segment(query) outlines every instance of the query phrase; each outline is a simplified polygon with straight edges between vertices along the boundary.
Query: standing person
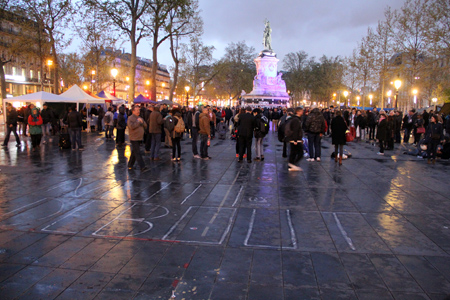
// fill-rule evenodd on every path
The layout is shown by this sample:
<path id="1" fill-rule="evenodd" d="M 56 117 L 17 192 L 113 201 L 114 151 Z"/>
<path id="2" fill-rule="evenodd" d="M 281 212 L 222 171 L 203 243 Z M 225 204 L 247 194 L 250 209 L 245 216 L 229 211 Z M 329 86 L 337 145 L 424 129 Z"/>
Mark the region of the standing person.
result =
<path id="1" fill-rule="evenodd" d="M 218 122 L 217 127 L 216 129 L 218 133 L 218 139 L 223 140 L 227 139 L 226 138 L 226 134 L 228 130 L 227 131 L 227 126 L 224 119 L 221 119 L 219 123 Z"/>
<path id="2" fill-rule="evenodd" d="M 289 108 L 286 113 L 281 118 L 279 122 L 278 129 L 278 140 L 283 143 L 282 157 L 284 158 L 288 157 L 287 152 L 287 146 L 289 143 L 285 138 L 285 134 L 284 130 L 286 122 L 293 116 L 295 112 L 293 108 Z"/>
<path id="3" fill-rule="evenodd" d="M 116 143 L 118 147 L 120 147 L 124 145 L 125 141 L 125 132 L 127 124 L 127 120 L 128 116 L 125 112 L 125 108 L 126 107 L 123 106 L 119 107 L 119 112 L 117 116 L 117 132 Z"/>
<path id="4" fill-rule="evenodd" d="M 357 135 L 359 134 L 359 138 L 356 139 L 362 140 L 365 140 L 365 136 L 366 126 L 367 123 L 365 115 L 359 110 L 358 109 L 355 124 L 356 127 L 359 132 Z"/>
<path id="5" fill-rule="evenodd" d="M 401 112 L 397 111 L 395 111 L 394 120 L 394 142 L 397 143 L 401 143 L 401 135 L 402 117 Z"/>
<path id="6" fill-rule="evenodd" d="M 378 139 L 379 143 L 380 151 L 376 154 L 380 155 L 384 155 L 384 143 L 385 143 L 387 139 L 388 129 L 388 123 L 386 115 L 384 110 L 381 110 L 379 116 L 378 127 L 376 137 Z"/>
<path id="7" fill-rule="evenodd" d="M 422 115 L 418 114 L 414 124 L 414 145 L 417 145 L 420 140 L 421 135 L 425 132 L 425 126 L 424 121 Z"/>
<path id="8" fill-rule="evenodd" d="M 98 112 L 97 127 L 98 132 L 102 132 L 103 130 L 103 121 L 102 123 L 105 113 L 103 107 L 100 105 L 98 105 L 97 114 Z"/>
<path id="9" fill-rule="evenodd" d="M 208 113 L 208 108 L 204 107 L 202 110 L 202 112 L 199 117 L 199 133 L 201 142 L 200 145 L 200 155 L 202 159 L 207 160 L 211 159 L 212 158 L 208 156 L 208 141 L 211 137 L 211 132 L 210 119 Z"/>
<path id="10" fill-rule="evenodd" d="M 141 172 L 147 170 L 145 163 L 142 157 L 140 149 L 140 145 L 143 140 L 144 135 L 144 131 L 148 124 L 140 117 L 140 106 L 134 106 L 132 110 L 132 114 L 127 121 L 127 125 L 129 129 L 129 136 L 131 147 L 131 153 L 128 164 L 128 169 L 132 169 L 135 162 L 137 161 L 140 167 Z"/>
<path id="11" fill-rule="evenodd" d="M 327 123 L 327 130 L 325 134 L 328 135 L 330 134 L 331 112 L 330 114 L 329 108 L 325 108 L 325 111 L 323 112 L 324 118 Z"/>
<path id="12" fill-rule="evenodd" d="M 185 124 L 182 118 L 180 111 L 176 109 L 172 109 L 171 113 L 174 127 L 171 131 L 172 145 L 173 145 L 172 150 L 172 160 L 180 162 L 181 158 L 181 139 L 183 134 L 185 130 Z"/>
<path id="13" fill-rule="evenodd" d="M 18 114 L 16 110 L 9 101 L 6 105 L 6 129 L 7 129 L 4 141 L 2 145 L 3 147 L 7 147 L 8 145 L 9 140 L 11 132 L 14 134 L 16 141 L 16 147 L 20 147 L 20 139 L 17 133 Z"/>
<path id="14" fill-rule="evenodd" d="M 432 115 L 428 126 L 425 135 L 425 140 L 428 142 L 427 149 L 428 164 L 432 163 L 435 164 L 437 147 L 442 140 L 444 139 L 443 132 L 443 126 L 442 124 L 438 122 L 438 116 L 436 115 Z"/>
<path id="15" fill-rule="evenodd" d="M 348 128 L 347 124 L 342 116 L 342 115 L 341 111 L 337 111 L 335 115 L 337 115 L 332 119 L 331 124 L 331 130 L 332 144 L 335 145 L 335 163 L 336 161 L 337 163 L 339 159 L 339 165 L 342 165 L 343 153 L 343 148 L 346 143 L 346 132 Z"/>
<path id="16" fill-rule="evenodd" d="M 356 108 L 352 108 L 351 113 L 348 118 L 348 123 L 350 128 L 349 129 L 351 134 L 354 139 L 356 138 L 356 131 L 357 127 L 356 122 L 357 113 L 356 112 Z"/>
<path id="17" fill-rule="evenodd" d="M 173 129 L 173 123 L 172 116 L 170 113 L 170 111 L 167 111 L 167 113 L 165 117 L 164 118 L 164 127 L 163 125 L 165 136 L 165 147 L 168 148 L 172 148 L 173 146 L 172 142 L 171 133 L 170 133 Z"/>
<path id="18" fill-rule="evenodd" d="M 245 151 L 247 152 L 247 162 L 250 163 L 252 162 L 251 155 L 252 157 L 252 145 L 253 133 L 255 126 L 255 119 L 251 113 L 253 111 L 249 105 L 246 109 L 246 113 L 239 116 L 238 125 L 239 152 L 239 162 L 242 162 Z"/>
<path id="19" fill-rule="evenodd" d="M 71 107 L 69 107 L 69 112 L 67 116 L 67 122 L 71 139 L 72 150 L 75 151 L 77 146 L 79 151 L 83 151 L 85 149 L 84 148 L 81 142 L 81 135 L 82 123 L 81 114 Z"/>
<path id="20" fill-rule="evenodd" d="M 151 134 L 149 133 L 150 123 L 150 116 L 152 112 L 154 109 L 153 105 L 148 105 L 143 114 L 143 117 L 141 116 L 145 121 L 147 123 L 147 127 L 145 130 L 144 135 L 145 153 L 150 153 L 151 145 Z M 142 110 L 141 113 L 142 115 Z"/>
<path id="21" fill-rule="evenodd" d="M 307 161 L 321 161 L 321 139 L 325 131 L 325 121 L 323 116 L 319 109 L 315 106 L 311 106 L 312 110 L 307 119 L 305 123 L 305 131 L 307 131 L 309 152 L 310 158 L 307 159 Z"/>
<path id="22" fill-rule="evenodd" d="M 233 114 L 231 109 L 229 108 L 231 107 L 227 107 L 225 110 L 225 121 L 228 128 L 230 124 L 229 121 L 230 123 L 230 119 L 231 119 Z"/>
<path id="23" fill-rule="evenodd" d="M 40 115 L 41 115 L 43 121 L 42 128 L 42 133 L 44 138 L 43 142 L 45 145 L 47 142 L 45 138 L 50 139 L 50 130 L 54 121 L 55 115 L 54 117 L 53 111 L 49 108 L 47 103 L 44 103 L 43 108 Z"/>
<path id="24" fill-rule="evenodd" d="M 24 119 L 24 112 L 25 108 L 23 107 L 21 107 L 17 112 L 17 121 L 19 126 L 18 131 L 19 136 L 21 133 L 23 136 L 23 132 L 27 129 L 25 129 L 26 125 Z M 14 109 L 15 111 L 15 108 Z"/>
<path id="25" fill-rule="evenodd" d="M 150 152 L 151 160 L 158 161 L 160 160 L 159 155 L 161 143 L 161 139 L 162 129 L 161 127 L 164 122 L 163 116 L 160 112 L 160 106 L 156 104 L 153 111 L 150 115 L 149 122 L 149 132 L 151 136 L 151 147 Z"/>
<path id="26" fill-rule="evenodd" d="M 280 115 L 277 108 L 274 108 L 272 115 L 272 130 L 274 131 L 278 131 L 278 123 L 280 119 Z"/>
<path id="27" fill-rule="evenodd" d="M 28 118 L 28 123 L 30 127 L 29 130 L 30 135 L 32 143 L 32 151 L 36 151 L 37 148 L 40 148 L 40 146 L 42 135 L 42 128 L 43 120 L 40 114 L 39 115 L 39 111 L 36 107 L 34 108 L 33 108 L 31 113 Z"/>
<path id="28" fill-rule="evenodd" d="M 211 139 L 214 139 L 215 137 L 215 132 L 216 122 L 217 118 L 215 112 L 211 109 L 213 108 L 209 108 L 208 110 L 208 114 L 210 119 L 210 123 L 211 129 L 210 128 L 211 135 Z"/>
<path id="29" fill-rule="evenodd" d="M 108 107 L 107 111 L 103 119 L 104 120 L 105 130 L 105 135 L 106 139 L 111 139 L 113 134 L 114 122 L 114 116 L 112 112 L 112 107 Z"/>
<path id="30" fill-rule="evenodd" d="M 289 171 L 302 171 L 302 169 L 295 164 L 302 159 L 303 155 L 303 144 L 302 140 L 303 136 L 302 123 L 301 118 L 303 113 L 303 109 L 301 107 L 297 107 L 294 112 L 294 116 L 292 116 L 286 124 L 285 131 L 286 139 L 290 144 L 290 151 L 288 167 L 289 165 Z"/>
<path id="31" fill-rule="evenodd" d="M 415 120 L 416 119 L 414 115 L 415 114 L 415 110 L 410 110 L 407 115 L 406 114 L 403 120 L 404 135 L 404 139 L 403 141 L 405 144 L 409 143 L 410 136 L 411 132 L 412 131 L 414 126 Z"/>
<path id="32" fill-rule="evenodd" d="M 233 120 L 234 122 L 234 126 L 233 124 L 234 129 L 233 129 L 235 133 L 236 137 L 236 144 L 235 149 L 236 153 L 236 157 L 239 158 L 239 153 L 240 149 L 238 135 L 237 137 L 238 127 L 239 117 L 244 114 L 245 114 L 245 109 L 241 108 L 238 113 L 234 116 Z M 244 154 L 244 158 L 246 158 L 246 154 Z"/>
<path id="33" fill-rule="evenodd" d="M 375 140 L 375 129 L 377 121 L 377 117 L 376 112 L 372 111 L 373 112 L 368 111 L 368 120 L 369 136 L 369 140 Z"/>
<path id="34" fill-rule="evenodd" d="M 195 108 L 192 108 L 192 124 L 191 131 L 192 143 L 192 147 L 193 157 L 196 158 L 201 158 L 201 156 L 200 156 L 197 148 L 198 144 L 199 131 L 200 121 L 200 110 L 195 110 Z"/>
<path id="35" fill-rule="evenodd" d="M 268 120 L 262 113 L 260 109 L 256 109 L 252 111 L 255 118 L 255 122 L 256 126 L 254 132 L 255 130 L 255 146 L 256 156 L 255 161 L 264 161 L 264 151 L 263 140 L 267 133 L 268 133 L 269 127 Z"/>
<path id="36" fill-rule="evenodd" d="M 23 120 L 24 124 L 23 133 L 22 131 L 23 136 L 27 136 L 27 132 L 28 120 L 30 113 L 31 115 L 31 111 L 35 106 L 32 104 L 30 104 L 30 105 L 24 108 L 24 118 Z"/>

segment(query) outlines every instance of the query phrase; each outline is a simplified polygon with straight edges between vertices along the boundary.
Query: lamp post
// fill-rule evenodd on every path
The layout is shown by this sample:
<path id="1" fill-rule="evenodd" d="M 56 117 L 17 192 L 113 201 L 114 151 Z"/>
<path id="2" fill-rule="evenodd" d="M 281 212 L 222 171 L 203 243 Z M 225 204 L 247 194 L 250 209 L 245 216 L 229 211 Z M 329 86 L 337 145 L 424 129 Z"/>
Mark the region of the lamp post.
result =
<path id="1" fill-rule="evenodd" d="M 357 101 L 357 106 L 361 105 L 360 104 L 360 96 L 358 96 L 356 97 Z"/>
<path id="2" fill-rule="evenodd" d="M 347 95 L 348 97 L 349 93 L 348 91 L 344 91 L 343 93 L 345 98 L 346 98 L 347 101 Z M 349 105 L 348 104 L 348 106 L 349 106 Z"/>
<path id="3" fill-rule="evenodd" d="M 369 93 L 370 105 L 372 105 L 372 102 L 373 96 L 374 95 L 370 94 Z"/>
<path id="4" fill-rule="evenodd" d="M 390 89 L 387 93 L 388 101 L 389 107 L 391 103 L 391 98 L 390 98 L 392 94 L 392 92 Z"/>
<path id="5" fill-rule="evenodd" d="M 189 104 L 189 92 L 190 88 L 189 86 L 185 86 L 186 94 L 186 105 L 188 108 Z"/>
<path id="6" fill-rule="evenodd" d="M 49 76 L 50 84 L 49 82 L 50 93 L 52 93 L 51 74 L 51 66 L 53 65 L 53 61 L 49 59 L 47 60 L 47 64 L 49 72 Z"/>
<path id="7" fill-rule="evenodd" d="M 416 108 L 417 108 L 417 97 L 418 91 L 417 89 L 413 89 L 412 93 L 413 95 L 413 107 Z"/>
<path id="8" fill-rule="evenodd" d="M 94 81 L 94 76 L 96 73 L 95 69 L 94 71 L 93 69 L 91 72 L 91 94 L 93 94 L 93 88 L 95 80 Z"/>
<path id="9" fill-rule="evenodd" d="M 395 105 L 394 108 L 396 109 L 398 108 L 398 104 L 399 88 L 400 88 L 402 84 L 401 80 L 398 79 L 394 81 L 394 85 L 396 89 L 395 101 Z"/>
<path id="10" fill-rule="evenodd" d="M 435 107 L 434 112 L 435 114 L 437 110 L 437 100 L 439 99 L 435 98 L 432 98 L 432 102 L 433 102 Z"/>
<path id="11" fill-rule="evenodd" d="M 117 74 L 118 76 L 118 71 L 115 67 L 115 65 L 111 70 L 111 74 L 113 77 L 113 95 L 116 96 L 116 92 L 115 81 Z"/>

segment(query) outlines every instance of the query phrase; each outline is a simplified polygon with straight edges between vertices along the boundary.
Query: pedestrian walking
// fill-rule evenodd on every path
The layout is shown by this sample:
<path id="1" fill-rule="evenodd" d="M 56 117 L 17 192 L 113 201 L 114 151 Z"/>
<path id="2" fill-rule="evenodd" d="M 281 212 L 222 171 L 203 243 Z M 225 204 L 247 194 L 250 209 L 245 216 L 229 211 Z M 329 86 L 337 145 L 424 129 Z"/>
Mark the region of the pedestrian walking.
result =
<path id="1" fill-rule="evenodd" d="M 172 160 L 175 161 L 180 162 L 181 158 L 181 139 L 186 129 L 185 124 L 182 118 L 182 115 L 180 111 L 176 109 L 172 109 L 171 113 L 173 121 L 173 129 L 171 130 L 172 146 Z"/>
<path id="2" fill-rule="evenodd" d="M 71 107 L 69 107 L 69 112 L 67 116 L 66 122 L 68 125 L 71 142 L 72 150 L 75 151 L 77 150 L 77 145 L 79 151 L 83 151 L 85 149 L 84 148 L 81 141 L 81 135 L 82 123 L 81 114 Z"/>
<path id="3" fill-rule="evenodd" d="M 264 159 L 264 149 L 263 142 L 264 138 L 267 134 L 270 128 L 268 119 L 263 115 L 260 109 L 256 109 L 252 111 L 255 118 L 255 128 L 254 132 L 255 138 L 255 148 L 256 156 L 255 161 L 263 161 Z"/>
<path id="4" fill-rule="evenodd" d="M 303 114 L 303 108 L 297 107 L 294 111 L 294 115 L 290 118 L 286 125 L 284 129 L 286 140 L 290 145 L 290 150 L 288 168 L 289 171 L 303 171 L 300 167 L 296 165 L 303 157 L 303 134 L 302 123 L 301 118 Z"/>
<path id="5" fill-rule="evenodd" d="M 211 130 L 210 119 L 208 113 L 208 108 L 204 107 L 202 110 L 202 112 L 199 117 L 199 133 L 201 142 L 200 145 L 200 155 L 202 159 L 207 160 L 211 159 L 208 154 L 208 141 L 211 137 Z"/>
<path id="6" fill-rule="evenodd" d="M 325 120 L 322 114 L 316 105 L 312 105 L 312 110 L 308 116 L 305 123 L 305 130 L 307 133 L 308 139 L 309 155 L 311 157 L 306 160 L 308 161 L 321 161 L 321 139 L 325 131 Z"/>
<path id="7" fill-rule="evenodd" d="M 162 114 L 160 112 L 160 106 L 156 104 L 153 111 L 150 115 L 149 122 L 149 133 L 151 136 L 151 145 L 150 154 L 151 160 L 158 161 L 160 160 L 159 155 L 161 143 L 162 126 L 164 122 Z"/>
<path id="8" fill-rule="evenodd" d="M 252 110 L 250 106 L 248 106 L 245 113 L 239 116 L 238 125 L 239 152 L 239 162 L 242 162 L 243 160 L 244 153 L 247 152 L 247 162 L 250 163 L 252 162 L 252 144 L 253 134 L 255 126 L 255 117 L 251 114 Z"/>
<path id="9" fill-rule="evenodd" d="M 127 124 L 127 120 L 128 116 L 125 112 L 125 108 L 126 107 L 123 106 L 119 107 L 119 111 L 117 116 L 116 139 L 116 145 L 119 147 L 123 146 L 125 142 L 125 132 Z"/>
<path id="10" fill-rule="evenodd" d="M 103 119 L 105 127 L 105 138 L 107 139 L 111 139 L 113 134 L 114 122 L 114 115 L 112 112 L 112 107 L 108 107 L 107 111 Z"/>
<path id="11" fill-rule="evenodd" d="M 43 103 L 43 108 L 40 114 L 42 118 L 43 122 L 42 127 L 43 141 L 41 142 L 45 144 L 47 143 L 46 139 L 50 140 L 50 129 L 52 129 L 52 125 L 54 121 L 55 117 L 53 111 L 49 108 L 47 103 Z"/>
<path id="12" fill-rule="evenodd" d="M 437 146 L 438 146 L 440 142 L 444 140 L 443 130 L 443 126 L 442 124 L 438 122 L 438 116 L 433 114 L 431 118 L 425 134 L 425 139 L 427 142 L 427 155 L 429 165 L 432 161 L 433 164 L 435 164 L 436 158 Z"/>
<path id="13" fill-rule="evenodd" d="M 17 133 L 18 114 L 16 110 L 9 101 L 6 105 L 6 133 L 4 141 L 2 145 L 3 147 L 7 147 L 8 145 L 9 140 L 11 132 L 14 134 L 16 141 L 16 146 L 20 148 L 20 139 Z"/>
<path id="14" fill-rule="evenodd" d="M 140 149 L 140 145 L 143 140 L 144 136 L 144 131 L 148 124 L 140 116 L 140 106 L 134 106 L 132 110 L 132 115 L 127 119 L 127 124 L 129 131 L 129 136 L 131 147 L 131 153 L 128 164 L 128 169 L 132 169 L 136 161 L 137 161 L 140 167 L 141 172 L 144 172 L 147 168 L 145 167 L 145 163 L 142 157 Z"/>
<path id="15" fill-rule="evenodd" d="M 337 111 L 334 117 L 331 122 L 331 131 L 332 143 L 335 147 L 335 162 L 339 161 L 339 165 L 342 165 L 343 153 L 343 148 L 346 143 L 346 132 L 348 128 L 347 124 L 342 116 L 342 111 Z"/>
<path id="16" fill-rule="evenodd" d="M 388 130 L 388 126 L 387 117 L 384 110 L 381 110 L 379 116 L 377 131 L 376 136 L 379 142 L 380 151 L 379 149 L 378 155 L 384 155 L 384 145 L 387 139 Z"/>
<path id="17" fill-rule="evenodd" d="M 42 135 L 42 127 L 43 121 L 38 109 L 36 107 L 32 109 L 31 113 L 28 118 L 29 130 L 30 135 L 32 144 L 32 150 L 33 152 L 37 150 L 40 146 Z"/>

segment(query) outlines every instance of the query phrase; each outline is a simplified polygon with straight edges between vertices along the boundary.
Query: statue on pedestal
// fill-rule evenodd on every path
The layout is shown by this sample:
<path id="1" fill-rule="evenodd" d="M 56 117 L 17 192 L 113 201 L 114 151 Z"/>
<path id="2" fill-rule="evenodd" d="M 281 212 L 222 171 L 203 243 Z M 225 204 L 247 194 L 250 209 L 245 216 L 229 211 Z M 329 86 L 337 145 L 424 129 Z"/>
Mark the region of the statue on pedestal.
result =
<path id="1" fill-rule="evenodd" d="M 265 23 L 265 28 L 263 36 L 263 40 L 264 50 L 267 50 L 272 51 L 271 44 L 271 34 L 272 30 L 270 26 L 270 23 L 266 18 Z"/>

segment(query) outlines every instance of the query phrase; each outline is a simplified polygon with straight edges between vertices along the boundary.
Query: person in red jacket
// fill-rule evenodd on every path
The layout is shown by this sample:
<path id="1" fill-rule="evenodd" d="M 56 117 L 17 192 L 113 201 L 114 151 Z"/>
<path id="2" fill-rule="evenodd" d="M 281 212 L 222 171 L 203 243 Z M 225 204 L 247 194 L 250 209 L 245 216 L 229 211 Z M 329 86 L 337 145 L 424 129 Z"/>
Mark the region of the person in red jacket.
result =
<path id="1" fill-rule="evenodd" d="M 32 145 L 32 151 L 36 151 L 36 149 L 40 147 L 41 140 L 42 136 L 42 128 L 43 120 L 37 108 L 33 108 L 28 118 L 29 132 L 31 137 Z"/>

